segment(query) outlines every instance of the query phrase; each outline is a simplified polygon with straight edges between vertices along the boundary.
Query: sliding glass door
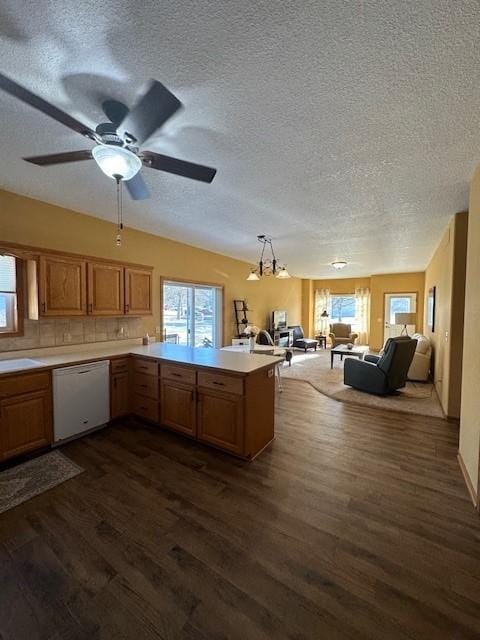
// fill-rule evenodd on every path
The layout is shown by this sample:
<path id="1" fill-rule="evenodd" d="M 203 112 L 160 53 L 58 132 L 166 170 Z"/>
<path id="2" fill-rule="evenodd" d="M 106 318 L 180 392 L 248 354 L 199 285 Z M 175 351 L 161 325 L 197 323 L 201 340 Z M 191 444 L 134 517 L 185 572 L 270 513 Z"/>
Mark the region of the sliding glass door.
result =
<path id="1" fill-rule="evenodd" d="M 218 348 L 222 346 L 222 288 L 218 287 L 171 281 L 163 281 L 163 339 L 168 342 L 198 347 L 214 347 Z"/>

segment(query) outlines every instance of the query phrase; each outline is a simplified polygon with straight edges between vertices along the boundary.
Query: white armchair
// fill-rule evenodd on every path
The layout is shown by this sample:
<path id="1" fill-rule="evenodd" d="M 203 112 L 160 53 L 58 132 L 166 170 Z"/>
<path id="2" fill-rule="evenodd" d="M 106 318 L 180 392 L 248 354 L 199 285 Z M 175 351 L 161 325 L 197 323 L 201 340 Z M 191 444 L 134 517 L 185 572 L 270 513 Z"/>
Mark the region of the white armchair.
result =
<path id="1" fill-rule="evenodd" d="M 417 340 L 416 350 L 408 372 L 408 379 L 414 381 L 428 381 L 431 364 L 432 348 L 429 338 L 421 334 L 416 333 L 411 336 L 412 338 Z"/>

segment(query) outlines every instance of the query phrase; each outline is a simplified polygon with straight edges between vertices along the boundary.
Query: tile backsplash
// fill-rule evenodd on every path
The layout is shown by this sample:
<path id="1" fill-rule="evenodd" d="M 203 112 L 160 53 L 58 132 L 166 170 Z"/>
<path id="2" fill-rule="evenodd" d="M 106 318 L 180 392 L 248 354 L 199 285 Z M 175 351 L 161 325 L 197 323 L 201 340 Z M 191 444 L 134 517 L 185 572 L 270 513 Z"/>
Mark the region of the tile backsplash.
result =
<path id="1" fill-rule="evenodd" d="M 142 318 L 135 317 L 103 318 L 93 318 L 66 319 L 64 318 L 54 319 L 25 320 L 23 337 L 13 338 L 0 338 L 0 352 L 48 347 L 111 341 L 119 341 L 127 339 L 143 337 L 144 329 Z"/>

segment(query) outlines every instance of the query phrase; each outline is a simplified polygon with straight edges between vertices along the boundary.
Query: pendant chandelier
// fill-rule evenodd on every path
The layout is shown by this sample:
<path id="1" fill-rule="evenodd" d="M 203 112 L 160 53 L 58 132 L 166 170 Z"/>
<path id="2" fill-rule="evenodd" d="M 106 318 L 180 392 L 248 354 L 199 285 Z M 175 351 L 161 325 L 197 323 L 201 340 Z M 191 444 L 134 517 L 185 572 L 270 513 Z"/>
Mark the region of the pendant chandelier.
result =
<path id="1" fill-rule="evenodd" d="M 274 276 L 279 279 L 287 279 L 291 277 L 287 270 L 285 265 L 281 266 L 279 265 L 275 255 L 271 238 L 263 234 L 257 236 L 257 240 L 263 245 L 259 261 L 255 269 L 252 269 L 251 272 L 247 278 L 248 281 L 258 281 L 264 276 Z M 271 253 L 271 257 L 265 257 L 265 251 L 268 244 Z"/>

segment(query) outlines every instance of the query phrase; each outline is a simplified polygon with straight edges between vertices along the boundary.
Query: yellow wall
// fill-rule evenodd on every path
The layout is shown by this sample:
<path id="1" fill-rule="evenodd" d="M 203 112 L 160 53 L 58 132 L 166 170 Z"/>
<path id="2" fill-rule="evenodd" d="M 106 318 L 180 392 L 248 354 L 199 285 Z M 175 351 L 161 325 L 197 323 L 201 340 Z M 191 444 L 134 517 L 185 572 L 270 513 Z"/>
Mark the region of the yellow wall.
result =
<path id="1" fill-rule="evenodd" d="M 464 335 L 462 400 L 460 427 L 460 441 L 459 450 L 473 488 L 478 497 L 479 481 L 480 430 L 480 342 L 479 338 L 480 316 L 480 165 L 475 172 L 471 185 L 469 212 L 466 278 Z"/>
<path id="2" fill-rule="evenodd" d="M 379 350 L 383 346 L 384 320 L 384 293 L 417 292 L 417 332 L 423 332 L 424 278 L 424 272 L 415 272 L 413 273 L 387 274 L 374 275 L 370 277 L 358 278 L 345 278 L 318 280 L 314 281 L 314 289 L 328 288 L 332 294 L 343 294 L 354 293 L 356 288 L 370 288 L 371 294 L 370 329 L 370 347 L 374 350 Z"/>
<path id="3" fill-rule="evenodd" d="M 302 303 L 302 281 L 296 278 L 281 280 L 269 277 L 257 282 L 246 282 L 251 265 L 228 257 L 132 229 L 124 230 L 122 247 L 116 247 L 115 240 L 116 229 L 114 224 L 13 193 L 0 190 L 0 241 L 17 243 L 49 249 L 53 249 L 154 266 L 153 304 L 154 315 L 144 320 L 145 328 L 152 336 L 160 322 L 160 277 L 164 276 L 196 282 L 201 281 L 223 285 L 225 289 L 224 305 L 225 309 L 224 324 L 225 343 L 229 343 L 234 332 L 233 300 L 246 298 L 252 311 L 248 319 L 261 327 L 267 327 L 268 317 L 273 309 L 287 309 L 289 325 L 301 323 Z"/>
<path id="4" fill-rule="evenodd" d="M 425 311 L 425 333 L 431 340 L 433 349 L 434 377 L 435 386 L 443 409 L 446 415 L 457 419 L 460 415 L 461 372 L 462 360 L 464 291 L 465 283 L 465 254 L 467 234 L 467 213 L 459 213 L 452 217 L 427 268 L 425 276 L 425 309 L 429 288 L 436 286 L 435 332 L 428 327 Z"/>

